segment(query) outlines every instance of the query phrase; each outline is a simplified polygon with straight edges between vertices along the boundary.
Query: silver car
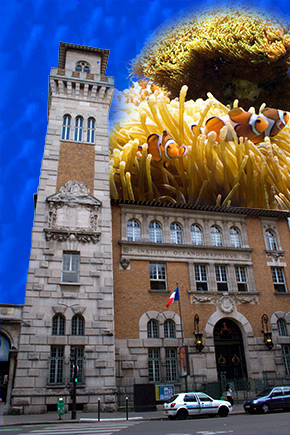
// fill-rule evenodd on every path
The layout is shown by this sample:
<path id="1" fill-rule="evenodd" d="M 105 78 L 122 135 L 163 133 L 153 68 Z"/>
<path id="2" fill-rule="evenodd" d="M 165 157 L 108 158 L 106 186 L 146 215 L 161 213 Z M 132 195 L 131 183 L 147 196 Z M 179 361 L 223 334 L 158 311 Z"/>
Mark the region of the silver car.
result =
<path id="1" fill-rule="evenodd" d="M 206 394 L 201 392 L 188 392 L 186 393 L 181 393 L 173 396 L 168 400 L 164 404 L 163 409 L 164 413 L 169 419 L 173 419 L 177 418 L 183 420 L 190 416 L 206 415 L 213 416 L 218 415 L 225 418 L 232 409 L 232 405 L 228 401 L 222 400 L 217 400 L 212 398 Z"/>

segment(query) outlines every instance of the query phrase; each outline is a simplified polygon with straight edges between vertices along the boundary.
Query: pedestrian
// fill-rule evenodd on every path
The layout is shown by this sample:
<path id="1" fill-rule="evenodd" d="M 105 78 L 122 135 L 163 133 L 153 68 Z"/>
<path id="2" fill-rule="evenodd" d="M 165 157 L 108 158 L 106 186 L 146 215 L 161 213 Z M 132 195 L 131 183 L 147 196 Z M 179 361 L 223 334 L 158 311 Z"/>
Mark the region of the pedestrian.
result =
<path id="1" fill-rule="evenodd" d="M 234 403 L 232 391 L 229 384 L 227 384 L 226 389 L 226 393 L 227 401 L 228 401 L 231 403 L 232 407 Z"/>

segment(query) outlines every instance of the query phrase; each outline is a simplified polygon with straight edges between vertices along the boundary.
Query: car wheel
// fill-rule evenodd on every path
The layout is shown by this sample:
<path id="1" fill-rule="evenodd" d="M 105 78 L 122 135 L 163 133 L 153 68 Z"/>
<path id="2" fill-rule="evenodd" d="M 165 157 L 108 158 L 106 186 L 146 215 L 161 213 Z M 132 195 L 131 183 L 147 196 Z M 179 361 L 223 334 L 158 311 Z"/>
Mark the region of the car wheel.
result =
<path id="1" fill-rule="evenodd" d="M 262 408 L 262 413 L 263 413 L 265 414 L 270 412 L 270 410 L 269 406 L 265 403 L 264 405 L 263 403 L 261 410 Z"/>
<path id="2" fill-rule="evenodd" d="M 181 420 L 185 420 L 188 416 L 188 412 L 184 409 L 180 409 L 177 414 L 178 419 Z"/>
<path id="3" fill-rule="evenodd" d="M 220 417 L 227 417 L 228 413 L 229 413 L 229 409 L 225 406 L 221 406 L 223 407 L 220 407 L 218 413 Z"/>
<path id="4" fill-rule="evenodd" d="M 168 419 L 172 420 L 175 420 L 176 419 L 176 415 L 170 415 L 169 414 Z"/>

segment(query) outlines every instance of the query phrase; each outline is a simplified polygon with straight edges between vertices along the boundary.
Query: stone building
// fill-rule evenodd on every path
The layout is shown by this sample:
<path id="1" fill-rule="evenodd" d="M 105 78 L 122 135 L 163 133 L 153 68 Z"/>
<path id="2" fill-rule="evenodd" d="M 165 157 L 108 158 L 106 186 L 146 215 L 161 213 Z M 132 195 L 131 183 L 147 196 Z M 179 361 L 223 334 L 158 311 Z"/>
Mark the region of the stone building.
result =
<path id="1" fill-rule="evenodd" d="M 78 408 L 87 411 L 96 411 L 99 397 L 103 410 L 113 410 L 123 405 L 127 395 L 132 406 L 149 385 L 160 401 L 173 391 L 198 388 L 217 393 L 225 381 L 231 381 L 237 391 L 252 388 L 253 383 L 267 379 L 277 383 L 289 376 L 289 243 L 288 212 L 247 208 L 121 201 L 111 200 L 109 186 L 108 116 L 114 88 L 113 78 L 105 76 L 109 51 L 65 43 L 60 43 L 58 68 L 52 68 L 49 80 L 48 126 L 36 204 L 25 304 L 18 314 L 21 330 L 18 338 L 12 338 L 3 321 L 1 331 L 17 361 L 15 375 L 11 364 L 8 376 L 13 377 L 14 387 L 7 399 L 8 412 L 37 413 L 55 409 L 57 397 L 64 396 L 67 410 L 70 405 L 69 389 L 72 382 L 71 348 L 76 348 L 78 371 Z M 168 298 L 178 284 L 180 300 L 166 308 Z M 1 306 L 2 318 L 6 306 Z"/>

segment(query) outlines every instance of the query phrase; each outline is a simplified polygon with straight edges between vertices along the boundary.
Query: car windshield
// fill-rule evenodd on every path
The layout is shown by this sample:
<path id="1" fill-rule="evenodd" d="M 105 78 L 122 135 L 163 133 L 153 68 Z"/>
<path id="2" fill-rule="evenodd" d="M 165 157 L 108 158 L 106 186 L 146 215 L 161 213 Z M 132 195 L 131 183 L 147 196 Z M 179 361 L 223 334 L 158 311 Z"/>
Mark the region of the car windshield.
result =
<path id="1" fill-rule="evenodd" d="M 273 388 L 269 388 L 267 389 L 266 389 L 257 394 L 257 397 L 260 397 L 267 396 L 271 393 L 272 389 Z"/>
<path id="2" fill-rule="evenodd" d="M 171 398 L 166 401 L 166 403 L 171 403 L 179 396 L 177 395 L 173 395 Z"/>

